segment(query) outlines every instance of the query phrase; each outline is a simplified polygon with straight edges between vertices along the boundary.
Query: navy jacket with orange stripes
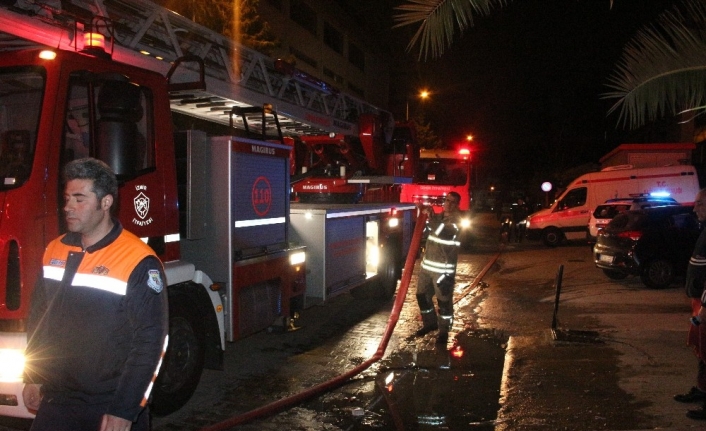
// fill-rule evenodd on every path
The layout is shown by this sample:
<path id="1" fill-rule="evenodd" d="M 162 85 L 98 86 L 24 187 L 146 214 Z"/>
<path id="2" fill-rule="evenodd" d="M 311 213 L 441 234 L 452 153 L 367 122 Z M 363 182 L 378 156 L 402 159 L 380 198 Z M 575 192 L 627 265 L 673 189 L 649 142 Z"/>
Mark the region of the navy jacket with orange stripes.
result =
<path id="1" fill-rule="evenodd" d="M 108 404 L 106 413 L 134 421 L 145 405 L 167 343 L 168 323 L 167 292 L 162 264 L 149 247 L 114 220 L 115 226 L 108 235 L 94 245 L 82 251 L 79 233 L 69 233 L 52 241 L 45 251 L 43 277 L 33 294 L 28 321 L 28 339 L 25 381 L 43 384 L 44 402 L 63 404 Z"/>

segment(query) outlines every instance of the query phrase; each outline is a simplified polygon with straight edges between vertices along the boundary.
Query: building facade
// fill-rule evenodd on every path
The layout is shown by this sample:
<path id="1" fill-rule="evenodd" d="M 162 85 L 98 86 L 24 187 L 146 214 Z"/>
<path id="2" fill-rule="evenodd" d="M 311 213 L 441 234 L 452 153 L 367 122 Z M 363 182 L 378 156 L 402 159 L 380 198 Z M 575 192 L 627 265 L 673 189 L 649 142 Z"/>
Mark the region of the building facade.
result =
<path id="1" fill-rule="evenodd" d="M 389 99 L 390 67 L 385 45 L 376 40 L 360 21 L 351 15 L 335 1 L 317 0 L 260 0 L 258 12 L 261 19 L 268 22 L 281 44 L 272 54 L 276 58 L 280 58 L 294 63 L 296 68 L 321 80 L 340 90 L 359 98 L 382 109 L 388 109 Z"/>

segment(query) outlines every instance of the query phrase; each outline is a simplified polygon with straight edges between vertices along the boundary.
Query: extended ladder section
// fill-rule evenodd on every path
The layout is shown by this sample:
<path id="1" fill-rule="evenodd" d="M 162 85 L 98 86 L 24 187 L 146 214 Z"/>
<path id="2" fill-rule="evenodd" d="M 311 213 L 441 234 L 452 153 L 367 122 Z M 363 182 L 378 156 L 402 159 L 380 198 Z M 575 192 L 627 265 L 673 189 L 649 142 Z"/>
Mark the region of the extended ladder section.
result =
<path id="1" fill-rule="evenodd" d="M 69 50 L 82 49 L 83 31 L 87 31 L 97 17 L 103 17 L 114 26 L 114 34 L 104 34 L 114 44 L 113 59 L 166 75 L 175 59 L 186 56 L 195 56 L 203 60 L 206 89 L 179 90 L 171 95 L 171 107 L 176 112 L 228 125 L 233 107 L 258 107 L 270 103 L 278 113 L 283 133 L 290 135 L 319 134 L 332 132 L 350 135 L 358 135 L 357 118 L 363 114 L 390 115 L 367 103 L 337 90 L 323 82 L 301 72 L 283 62 L 274 60 L 256 51 L 243 46 L 215 32 L 147 0 L 18 0 L 13 7 L 0 1 L 0 49 L 20 49 L 37 45 Z M 199 70 L 194 65 L 184 64 L 171 76 L 171 82 L 183 82 L 199 80 Z"/>

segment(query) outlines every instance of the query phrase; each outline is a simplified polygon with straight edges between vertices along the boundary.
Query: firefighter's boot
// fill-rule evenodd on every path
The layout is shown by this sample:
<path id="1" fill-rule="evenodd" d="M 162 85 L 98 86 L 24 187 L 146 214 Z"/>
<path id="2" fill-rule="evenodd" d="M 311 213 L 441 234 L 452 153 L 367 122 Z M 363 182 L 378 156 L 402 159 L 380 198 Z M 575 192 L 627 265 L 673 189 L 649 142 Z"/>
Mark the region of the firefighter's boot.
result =
<path id="1" fill-rule="evenodd" d="M 420 308 L 423 326 L 415 332 L 415 337 L 421 337 L 432 331 L 438 330 L 437 316 L 432 302 L 428 299 L 426 295 L 422 294 L 417 296 L 417 300 Z"/>
<path id="2" fill-rule="evenodd" d="M 451 301 L 439 301 L 439 312 L 438 321 L 437 325 L 439 330 L 437 338 L 437 344 L 446 344 L 448 340 L 449 332 L 452 326 L 453 322 L 453 307 Z"/>

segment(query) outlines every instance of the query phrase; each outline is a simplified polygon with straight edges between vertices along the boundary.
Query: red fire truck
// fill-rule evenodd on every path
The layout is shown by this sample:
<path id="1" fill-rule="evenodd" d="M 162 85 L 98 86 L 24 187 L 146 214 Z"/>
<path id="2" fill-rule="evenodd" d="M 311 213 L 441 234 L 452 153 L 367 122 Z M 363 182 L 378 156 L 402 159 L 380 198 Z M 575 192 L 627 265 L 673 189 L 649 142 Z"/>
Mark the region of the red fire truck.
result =
<path id="1" fill-rule="evenodd" d="M 419 159 L 415 169 L 413 182 L 402 185 L 400 201 L 426 205 L 431 205 L 437 213 L 441 211 L 445 197 L 451 191 L 457 192 L 461 198 L 459 208 L 467 213 L 462 222 L 462 239 L 464 246 L 468 246 L 471 235 L 471 219 L 469 211 L 471 200 L 471 153 L 466 147 L 458 150 L 420 149 Z"/>
<path id="2" fill-rule="evenodd" d="M 0 7 L 0 263 L 0 327 L 0 415 L 31 418 L 21 399 L 25 323 L 33 287 L 41 271 L 41 257 L 46 244 L 63 231 L 61 169 L 67 161 L 86 156 L 101 158 L 113 167 L 121 183 L 117 215 L 124 226 L 147 242 L 164 261 L 170 304 L 170 346 L 153 392 L 155 413 L 168 413 L 181 407 L 196 389 L 203 367 L 220 368 L 227 343 L 274 325 L 290 328 L 297 309 L 353 289 L 379 295 L 391 295 L 411 236 L 414 206 L 397 202 L 335 205 L 290 203 L 290 154 L 301 135 L 359 135 L 358 123 L 348 121 L 351 114 L 382 116 L 384 112 L 342 93 L 334 94 L 297 74 L 288 75 L 277 69 L 275 62 L 145 0 L 70 0 L 27 3 L 25 7 Z M 207 120 L 210 128 L 228 132 L 219 138 L 199 131 L 176 132 L 172 125 L 179 115 Z M 256 138 L 246 136 L 251 129 L 260 130 Z"/>
<path id="3" fill-rule="evenodd" d="M 416 169 L 413 182 L 402 186 L 402 201 L 432 205 L 438 213 L 443 204 L 443 200 L 448 193 L 454 191 L 461 195 L 460 209 L 466 211 L 470 209 L 471 195 L 471 157 L 470 150 L 463 148 L 458 150 L 424 149 L 420 150 L 419 160 Z"/>

